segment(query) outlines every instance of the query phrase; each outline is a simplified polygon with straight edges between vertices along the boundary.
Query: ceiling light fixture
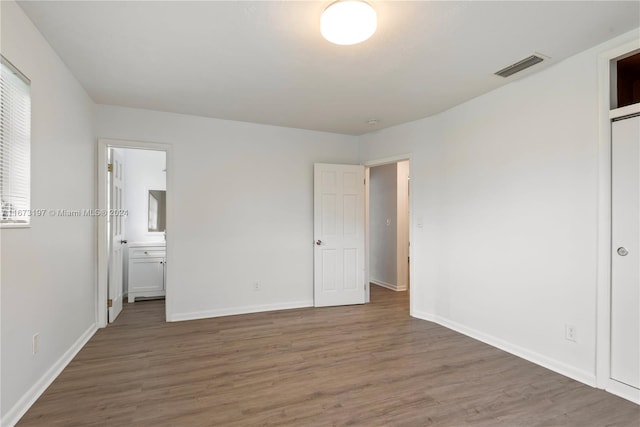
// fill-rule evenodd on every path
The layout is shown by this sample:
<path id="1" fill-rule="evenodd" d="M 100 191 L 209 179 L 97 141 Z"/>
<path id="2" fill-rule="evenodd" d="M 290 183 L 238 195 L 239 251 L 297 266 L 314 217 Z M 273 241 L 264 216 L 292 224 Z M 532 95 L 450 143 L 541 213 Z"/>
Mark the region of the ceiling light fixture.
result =
<path id="1" fill-rule="evenodd" d="M 363 42 L 372 36 L 376 30 L 377 26 L 377 16 L 376 12 L 371 5 L 363 1 L 357 0 L 339 0 L 329 5 L 324 11 L 321 17 L 320 24 L 321 33 L 325 39 L 332 43 L 340 45 L 351 45 Z"/>

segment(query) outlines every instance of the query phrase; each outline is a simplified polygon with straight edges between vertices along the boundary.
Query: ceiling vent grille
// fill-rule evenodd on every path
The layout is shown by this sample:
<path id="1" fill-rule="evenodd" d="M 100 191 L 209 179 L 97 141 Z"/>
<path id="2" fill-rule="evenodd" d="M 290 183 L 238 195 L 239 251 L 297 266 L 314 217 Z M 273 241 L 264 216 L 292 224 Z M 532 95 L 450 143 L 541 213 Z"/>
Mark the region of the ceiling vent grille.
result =
<path id="1" fill-rule="evenodd" d="M 534 65 L 543 61 L 544 59 L 536 55 L 532 55 L 524 59 L 506 67 L 496 72 L 495 75 L 497 75 L 505 78 L 524 70 Z"/>

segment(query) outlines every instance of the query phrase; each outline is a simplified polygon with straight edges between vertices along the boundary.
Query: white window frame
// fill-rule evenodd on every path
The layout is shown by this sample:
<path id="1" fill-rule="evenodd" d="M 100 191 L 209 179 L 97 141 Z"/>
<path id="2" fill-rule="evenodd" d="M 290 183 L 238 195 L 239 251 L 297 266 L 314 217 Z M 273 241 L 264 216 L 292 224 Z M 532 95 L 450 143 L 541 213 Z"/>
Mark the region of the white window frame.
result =
<path id="1" fill-rule="evenodd" d="M 0 151 L 0 228 L 27 228 L 31 226 L 31 158 L 31 81 L 10 62 L 4 56 L 0 55 L 1 73 L 8 71 L 26 86 L 21 88 L 19 82 L 7 83 L 0 95 L 0 140 L 1 144 Z M 9 91 L 27 96 L 25 101 L 19 101 L 17 97 L 7 96 Z M 5 200 L 5 194 L 6 189 L 3 178 L 9 182 L 10 194 L 9 200 Z M 13 206 L 14 214 L 9 218 L 5 218 L 6 210 Z M 20 108 L 22 111 L 4 111 L 8 109 Z M 11 156 L 9 160 L 5 159 L 3 155 Z M 15 186 L 23 187 L 18 189 L 11 188 Z"/>

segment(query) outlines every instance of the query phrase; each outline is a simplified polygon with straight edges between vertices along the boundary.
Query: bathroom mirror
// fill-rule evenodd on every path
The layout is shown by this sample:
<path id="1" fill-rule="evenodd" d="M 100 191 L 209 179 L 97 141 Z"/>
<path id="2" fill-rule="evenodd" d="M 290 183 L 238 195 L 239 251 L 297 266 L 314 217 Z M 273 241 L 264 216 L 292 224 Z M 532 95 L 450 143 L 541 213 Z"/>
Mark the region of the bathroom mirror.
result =
<path id="1" fill-rule="evenodd" d="M 149 190 L 148 217 L 148 232 L 164 232 L 166 224 L 166 190 Z"/>

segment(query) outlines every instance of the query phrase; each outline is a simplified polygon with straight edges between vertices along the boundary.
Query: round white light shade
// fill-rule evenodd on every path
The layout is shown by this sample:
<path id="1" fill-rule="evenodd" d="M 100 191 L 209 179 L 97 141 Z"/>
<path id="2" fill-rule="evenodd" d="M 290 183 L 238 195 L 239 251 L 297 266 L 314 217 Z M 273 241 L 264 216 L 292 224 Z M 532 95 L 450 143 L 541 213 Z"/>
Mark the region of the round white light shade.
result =
<path id="1" fill-rule="evenodd" d="M 342 0 L 329 5 L 322 14 L 320 22 L 321 33 L 325 39 L 335 44 L 342 45 L 352 45 L 365 41 L 373 35 L 377 27 L 377 15 L 372 6 L 365 2 L 357 0 Z"/>

